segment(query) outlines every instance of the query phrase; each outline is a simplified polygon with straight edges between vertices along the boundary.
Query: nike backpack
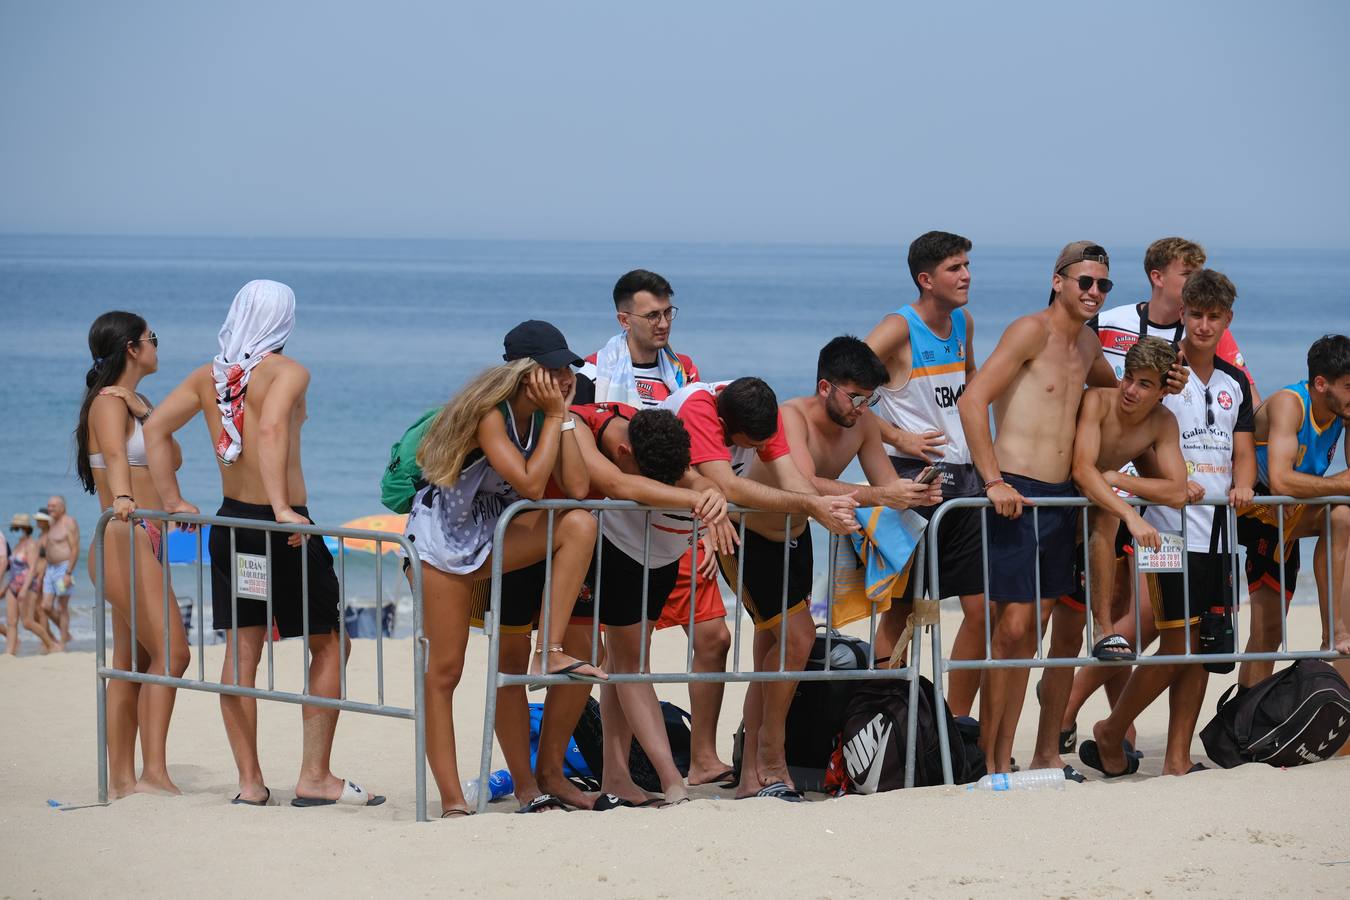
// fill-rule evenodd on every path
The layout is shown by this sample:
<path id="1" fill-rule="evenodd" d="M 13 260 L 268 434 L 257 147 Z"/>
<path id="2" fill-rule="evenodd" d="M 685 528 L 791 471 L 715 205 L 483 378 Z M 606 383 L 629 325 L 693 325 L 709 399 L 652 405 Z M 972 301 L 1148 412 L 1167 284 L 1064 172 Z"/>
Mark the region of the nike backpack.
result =
<path id="1" fill-rule="evenodd" d="M 902 679 L 868 681 L 860 683 L 847 707 L 837 754 L 843 768 L 842 786 L 853 793 L 870 794 L 898 789 L 905 786 L 910 682 Z M 954 781 L 959 784 L 971 781 L 965 741 L 961 731 L 946 705 L 937 716 L 933 684 L 921 675 L 916 722 L 917 736 L 914 782 L 915 787 L 943 784 L 943 777 L 938 727 L 946 728 Z"/>
<path id="2" fill-rule="evenodd" d="M 1232 685 L 1219 700 L 1215 718 L 1199 733 L 1207 754 L 1217 764 L 1227 769 L 1249 762 L 1261 762 L 1281 768 L 1323 761 L 1337 754 L 1350 734 L 1350 689 L 1335 668 L 1320 659 L 1302 659 L 1250 688 Z"/>

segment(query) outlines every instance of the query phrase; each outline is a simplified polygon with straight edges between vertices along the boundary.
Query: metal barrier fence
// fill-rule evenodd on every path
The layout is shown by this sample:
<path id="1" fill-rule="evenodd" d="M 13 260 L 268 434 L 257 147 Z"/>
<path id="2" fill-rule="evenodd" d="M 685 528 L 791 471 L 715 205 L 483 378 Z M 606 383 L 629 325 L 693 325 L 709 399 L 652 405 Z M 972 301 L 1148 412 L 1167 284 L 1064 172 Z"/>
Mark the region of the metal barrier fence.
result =
<path id="1" fill-rule="evenodd" d="M 948 671 L 976 669 L 1156 665 L 1342 658 L 1332 649 L 1313 651 L 1291 651 L 1288 647 L 1287 615 L 1282 609 L 1280 650 L 1268 652 L 1191 653 L 1191 600 L 1187 549 L 1181 553 L 1184 616 L 1187 654 L 1141 656 L 1132 661 L 1104 661 L 1090 657 L 1044 657 L 1041 615 L 1034 615 L 1036 638 L 1035 655 L 1024 659 L 994 659 L 992 649 L 990 583 L 988 521 L 992 504 L 986 497 L 952 499 L 943 503 L 932 516 L 929 534 L 936 534 L 941 521 L 954 509 L 980 508 L 985 627 L 985 658 L 966 660 L 946 659 L 942 651 L 940 623 L 933 628 L 933 680 L 938 710 L 944 708 L 943 676 Z M 1257 496 L 1252 502 L 1277 508 L 1280 602 L 1285 602 L 1285 507 L 1299 505 L 1327 508 L 1322 533 L 1328 541 L 1327 560 L 1327 634 L 1334 636 L 1336 620 L 1332 541 L 1330 506 L 1350 504 L 1350 497 L 1295 498 L 1284 496 Z M 1235 611 L 1241 586 L 1237 566 L 1236 514 L 1224 498 L 1207 498 L 1187 505 L 1225 508 Z M 1039 511 L 1044 508 L 1093 506 L 1086 497 L 1064 498 L 1030 498 L 1021 515 L 1032 517 L 1038 561 L 1040 548 Z M 1081 515 L 1080 526 L 1083 534 L 1085 603 L 1087 611 L 1087 649 L 1094 645 L 1088 515 Z M 938 543 L 931 540 L 928 564 L 933 596 L 941 596 Z M 945 729 L 937 729 L 945 783 L 953 784 L 951 753 Z M 1239 619 L 1234 615 L 1234 648 L 1242 646 Z M 1133 602 L 1136 635 L 1140 634 L 1141 604 Z M 1036 595 L 1041 598 L 1040 566 L 1034 559 Z M 1159 506 L 1133 497 L 1126 499 L 1132 506 Z M 1187 519 L 1183 507 L 1181 536 L 1186 549 Z"/>
<path id="2" fill-rule="evenodd" d="M 273 522 L 205 515 L 169 514 L 161 511 L 137 509 L 131 515 L 132 531 L 137 520 L 148 520 L 165 527 L 163 546 L 167 547 L 167 525 L 174 524 L 197 526 L 196 590 L 194 598 L 194 621 L 201 623 L 197 630 L 197 678 L 175 677 L 169 673 L 170 615 L 179 616 L 177 605 L 170 606 L 170 565 L 162 563 L 165 664 L 164 673 L 138 672 L 135 639 L 137 622 L 135 541 L 129 541 L 129 625 L 133 643 L 130 670 L 107 666 L 105 549 L 106 529 L 114 514 L 106 510 L 96 524 L 93 551 L 95 574 L 94 624 L 96 647 L 98 773 L 98 800 L 108 802 L 107 682 L 111 679 L 413 720 L 415 733 L 414 763 L 417 822 L 426 821 L 424 674 L 426 654 L 423 633 L 422 575 L 415 546 L 401 535 L 377 531 Z M 265 541 L 266 587 L 266 689 L 239 684 L 238 567 L 236 560 L 236 529 L 336 538 L 339 546 L 335 563 L 339 592 L 339 696 L 335 698 L 311 694 L 309 675 L 310 650 L 309 593 L 309 554 L 300 552 L 301 567 L 303 690 L 299 693 L 276 690 L 273 660 L 273 593 L 272 540 Z M 346 599 L 345 543 L 349 540 L 374 541 L 376 594 L 383 596 L 383 544 L 397 544 L 411 562 L 413 621 L 413 705 L 410 709 L 384 703 L 384 654 L 382 628 L 376 630 L 377 703 L 348 700 L 346 668 Z M 230 639 L 233 664 L 232 683 L 206 681 L 204 653 L 202 525 L 229 529 L 232 594 Z"/>
<path id="3" fill-rule="evenodd" d="M 779 666 L 773 671 L 744 671 L 741 666 L 741 648 L 746 526 L 743 516 L 739 523 L 735 607 L 728 614 L 733 617 L 732 664 L 729 672 L 693 672 L 693 647 L 700 544 L 694 542 L 691 579 L 686 664 L 685 671 L 648 673 L 647 643 L 651 623 L 647 620 L 649 577 L 643 580 L 639 673 L 608 673 L 611 685 L 633 682 L 656 684 L 707 682 L 746 682 L 905 679 L 909 680 L 908 743 L 906 751 L 906 786 L 913 786 L 916 747 L 915 740 L 919 684 L 920 628 L 912 627 L 907 665 L 895 668 L 876 668 L 875 653 L 877 610 L 873 603 L 869 620 L 869 656 L 866 669 L 841 669 L 833 667 L 830 654 L 833 639 L 834 575 L 836 535 L 830 535 L 827 577 L 827 623 L 824 670 L 802 671 L 786 669 L 788 618 L 786 614 L 790 547 L 784 541 L 783 582 L 778 630 Z M 547 547 L 553 547 L 554 521 L 557 513 L 579 509 L 595 511 L 598 518 L 590 664 L 598 664 L 603 567 L 599 564 L 606 512 L 645 511 L 646 523 L 643 569 L 650 573 L 651 513 L 668 511 L 687 516 L 690 510 L 645 506 L 629 501 L 521 500 L 506 508 L 497 524 L 493 547 L 503 547 L 507 526 L 520 514 L 540 509 L 547 513 Z M 490 640 L 479 784 L 487 784 L 491 766 L 499 688 L 518 685 L 576 685 L 564 675 L 534 675 L 500 672 L 501 629 L 495 626 L 502 604 L 503 554 L 493 553 L 490 604 L 484 616 L 484 629 Z M 539 626 L 540 635 L 549 634 L 552 552 L 545 556 L 545 578 Z M 783 516 L 786 530 L 791 514 L 771 513 L 730 505 L 728 512 Z M 911 576 L 919 579 L 916 596 L 922 596 L 923 565 L 914 565 Z M 477 812 L 484 811 L 489 800 L 488 791 L 479 790 Z M 915 561 L 923 559 L 923 541 L 914 551 Z M 697 519 L 692 522 L 697 534 Z"/>

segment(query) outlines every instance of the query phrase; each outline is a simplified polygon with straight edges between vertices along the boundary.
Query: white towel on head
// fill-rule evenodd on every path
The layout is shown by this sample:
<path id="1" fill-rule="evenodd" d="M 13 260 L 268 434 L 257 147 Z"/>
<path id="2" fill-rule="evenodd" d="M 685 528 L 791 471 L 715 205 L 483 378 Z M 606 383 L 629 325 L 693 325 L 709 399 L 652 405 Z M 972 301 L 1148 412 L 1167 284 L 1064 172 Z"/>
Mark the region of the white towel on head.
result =
<path id="1" fill-rule="evenodd" d="M 222 418 L 222 432 L 216 446 L 217 457 L 225 465 L 233 464 L 242 450 L 244 419 L 244 398 L 251 371 L 266 356 L 284 345 L 294 326 L 295 297 L 292 290 L 286 285 L 271 280 L 253 280 L 238 291 L 219 335 L 220 352 L 214 357 L 212 367 L 218 405 Z"/>

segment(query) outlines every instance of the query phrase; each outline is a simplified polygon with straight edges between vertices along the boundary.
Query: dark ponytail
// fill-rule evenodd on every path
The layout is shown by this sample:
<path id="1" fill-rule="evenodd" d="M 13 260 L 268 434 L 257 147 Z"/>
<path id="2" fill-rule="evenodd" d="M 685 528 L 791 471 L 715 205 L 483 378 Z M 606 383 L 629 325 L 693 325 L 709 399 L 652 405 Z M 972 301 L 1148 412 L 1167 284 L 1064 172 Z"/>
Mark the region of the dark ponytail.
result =
<path id="1" fill-rule="evenodd" d="M 143 318 L 133 313 L 121 311 L 111 311 L 101 315 L 91 325 L 88 336 L 88 343 L 93 362 L 86 376 L 86 391 L 80 411 L 76 432 L 77 456 L 76 465 L 79 478 L 86 492 L 92 494 L 97 492 L 89 460 L 89 440 L 88 417 L 92 403 L 102 389 L 114 384 L 122 376 L 126 367 L 128 346 L 139 340 L 147 329 L 147 324 Z"/>

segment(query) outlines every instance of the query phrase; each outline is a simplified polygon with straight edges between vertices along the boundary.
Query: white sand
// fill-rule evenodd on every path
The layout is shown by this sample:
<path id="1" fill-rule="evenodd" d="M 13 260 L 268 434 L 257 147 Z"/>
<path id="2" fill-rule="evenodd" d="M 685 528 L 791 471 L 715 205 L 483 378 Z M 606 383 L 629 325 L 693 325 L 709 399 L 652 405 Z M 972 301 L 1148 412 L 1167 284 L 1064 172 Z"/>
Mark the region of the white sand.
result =
<path id="1" fill-rule="evenodd" d="M 0 896 L 289 896 L 315 888 L 333 896 L 680 897 L 732 896 L 885 897 L 1350 896 L 1350 758 L 1284 772 L 1256 765 L 1180 778 L 1157 778 L 1166 725 L 1166 702 L 1156 703 L 1139 721 L 1142 774 L 1118 782 L 1069 785 L 1061 792 L 991 795 L 939 787 L 797 805 L 773 800 L 733 801 L 717 788 L 696 788 L 697 802 L 668 810 L 618 810 L 607 814 L 491 815 L 419 825 L 413 820 L 412 723 L 344 713 L 336 741 L 333 770 L 391 798 L 383 807 L 358 810 L 231 807 L 235 776 L 214 696 L 181 691 L 169 744 L 170 772 L 186 794 L 178 798 L 134 796 L 104 808 L 56 811 L 46 802 L 89 803 L 96 796 L 93 656 L 74 654 L 1 660 L 0 844 L 6 848 Z M 290 705 L 262 704 L 259 739 L 269 783 L 283 802 L 290 800 L 300 749 L 299 709 Z M 477 766 L 487 642 L 473 637 L 465 680 L 456 697 L 462 774 Z M 389 703 L 407 703 L 411 695 L 410 642 L 385 642 Z M 352 696 L 373 699 L 375 643 L 362 640 L 349 669 Z M 1319 639 L 1315 608 L 1298 607 L 1291 617 L 1292 645 L 1309 648 Z M 292 642 L 278 647 L 278 686 L 299 686 L 300 649 Z M 683 667 L 683 637 L 662 633 L 655 659 L 668 667 Z M 743 689 L 731 686 L 721 724 L 727 757 Z M 1034 697 L 1026 704 L 1017 755 L 1029 759 L 1035 719 Z M 1084 734 L 1105 709 L 1099 694 L 1079 718 Z M 1212 677 L 1202 725 L 1231 675 Z M 207 648 L 207 672 L 218 671 L 222 647 Z M 687 707 L 682 686 L 660 692 Z M 514 809 L 503 800 L 492 811 Z"/>

